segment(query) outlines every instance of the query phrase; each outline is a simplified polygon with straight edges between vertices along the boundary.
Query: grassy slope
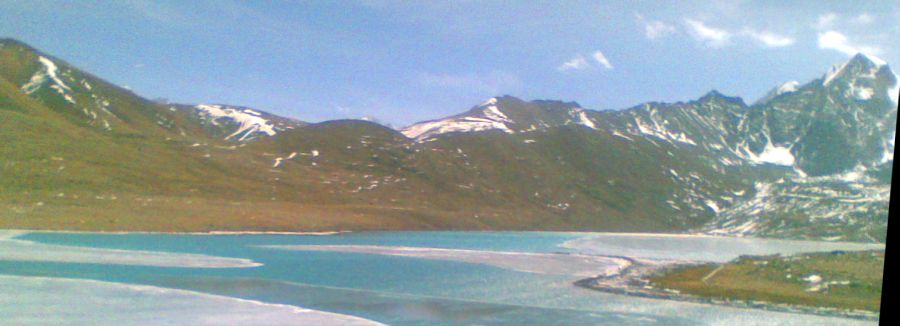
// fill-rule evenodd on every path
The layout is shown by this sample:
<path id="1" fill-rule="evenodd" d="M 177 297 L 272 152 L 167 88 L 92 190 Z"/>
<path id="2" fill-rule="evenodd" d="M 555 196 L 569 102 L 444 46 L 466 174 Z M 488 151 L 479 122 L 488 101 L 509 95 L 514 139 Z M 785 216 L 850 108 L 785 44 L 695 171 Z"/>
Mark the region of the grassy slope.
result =
<path id="1" fill-rule="evenodd" d="M 0 149 L 4 161 L 3 174 L 14 177 L 0 179 L 0 227 L 105 230 L 195 231 L 214 230 L 452 229 L 599 230 L 663 230 L 680 229 L 700 222 L 663 219 L 674 214 L 659 198 L 674 186 L 657 164 L 674 164 L 662 149 L 648 143 L 633 144 L 577 126 L 512 137 L 501 135 L 462 135 L 418 146 L 394 131 L 375 124 L 356 121 L 337 121 L 308 126 L 241 147 L 208 139 L 199 147 L 191 146 L 192 140 L 146 135 L 118 135 L 83 126 L 19 92 L 12 84 L 4 83 L 0 112 L 4 116 L 0 139 L 9 145 Z M 285 157 L 294 152 L 309 154 L 315 149 L 321 156 L 299 155 L 272 168 L 275 157 Z M 562 203 L 571 205 L 566 209 L 556 206 Z M 526 145 L 525 138 L 537 141 Z"/>
<path id="2" fill-rule="evenodd" d="M 884 265 L 884 252 L 857 252 L 853 253 L 829 253 L 811 254 L 788 257 L 768 257 L 744 258 L 722 265 L 710 265 L 680 268 L 652 278 L 650 282 L 659 287 L 673 289 L 689 294 L 720 299 L 752 300 L 803 305 L 807 306 L 878 311 L 880 307 Z M 815 285 L 802 280 L 808 275 L 818 275 L 823 278 L 822 283 L 834 281 L 849 281 L 849 285 L 832 285 L 820 291 L 807 291 Z M 715 271 L 714 275 L 702 280 Z"/>
<path id="3" fill-rule="evenodd" d="M 687 149 L 639 139 L 631 142 L 607 133 L 573 125 L 514 135 L 495 133 L 461 134 L 418 145 L 391 129 L 362 121 L 335 121 L 306 126 L 243 145 L 224 142 L 189 116 L 189 110 L 153 103 L 55 59 L 79 106 L 85 105 L 111 124 L 113 130 L 105 130 L 102 125 L 46 87 L 27 97 L 18 88 L 40 68 L 35 50 L 13 41 L 0 49 L 0 165 L 0 227 L 69 229 L 191 231 L 226 229 L 283 230 L 360 229 L 487 229 L 658 231 L 682 230 L 700 225 L 712 216 L 707 210 L 693 215 L 682 214 L 688 206 L 674 207 L 665 201 L 684 197 L 683 186 L 672 179 L 669 169 L 697 173 L 705 192 L 741 188 L 742 179 L 719 175 Z M 321 156 L 298 155 L 273 168 L 274 159 L 296 153 L 308 154 L 316 150 Z M 109 100 L 108 113 L 92 104 L 95 95 Z M 528 106 L 518 113 L 531 116 L 542 112 Z M 85 80 L 94 86 L 89 89 L 82 84 Z"/>

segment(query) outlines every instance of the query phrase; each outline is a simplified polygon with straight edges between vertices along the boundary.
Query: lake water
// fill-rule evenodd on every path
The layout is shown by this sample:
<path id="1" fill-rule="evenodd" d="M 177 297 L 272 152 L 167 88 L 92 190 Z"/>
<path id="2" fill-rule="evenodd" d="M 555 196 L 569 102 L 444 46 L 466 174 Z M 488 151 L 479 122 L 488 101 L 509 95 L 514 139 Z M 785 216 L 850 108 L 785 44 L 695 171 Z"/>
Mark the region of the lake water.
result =
<path id="1" fill-rule="evenodd" d="M 522 324 L 559 325 L 735 325 L 742 324 L 771 325 L 876 324 L 871 322 L 622 296 L 577 288 L 571 282 L 583 278 L 584 269 L 615 271 L 622 261 L 593 255 L 701 261 L 727 261 L 739 255 L 884 248 L 878 245 L 688 236 L 526 232 L 367 232 L 332 235 L 189 235 L 155 234 L 29 233 L 0 232 L 0 316 L 13 316 L 16 324 L 47 324 L 68 320 L 84 323 L 100 321 L 195 324 L 243 323 L 248 324 L 364 324 L 368 321 L 393 325 Z M 255 310 L 261 318 L 252 319 Z"/>

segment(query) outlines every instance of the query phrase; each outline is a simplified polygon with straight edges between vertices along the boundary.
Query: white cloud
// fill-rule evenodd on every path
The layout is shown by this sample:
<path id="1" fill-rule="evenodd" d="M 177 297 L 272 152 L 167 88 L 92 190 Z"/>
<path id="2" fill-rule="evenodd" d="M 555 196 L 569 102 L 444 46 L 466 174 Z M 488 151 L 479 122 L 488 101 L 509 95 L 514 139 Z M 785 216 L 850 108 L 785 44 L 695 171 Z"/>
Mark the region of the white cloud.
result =
<path id="1" fill-rule="evenodd" d="M 645 35 L 650 39 L 656 39 L 675 33 L 676 31 L 675 27 L 667 24 L 660 21 L 649 21 L 645 26 Z"/>
<path id="2" fill-rule="evenodd" d="M 852 56 L 858 53 L 863 53 L 873 55 L 880 55 L 881 49 L 877 47 L 854 44 L 843 34 L 836 31 L 830 30 L 823 33 L 820 33 L 818 39 L 818 48 L 834 50 L 845 54 L 849 56 Z"/>
<path id="3" fill-rule="evenodd" d="M 593 53 L 592 56 L 598 63 L 606 69 L 609 70 L 613 69 L 613 66 L 602 52 L 598 50 Z"/>
<path id="4" fill-rule="evenodd" d="M 732 40 L 739 38 L 743 39 L 748 38 L 760 45 L 767 48 L 778 48 L 792 45 L 797 41 L 792 37 L 779 34 L 769 31 L 760 31 L 752 28 L 746 27 L 739 31 L 731 31 L 724 28 L 712 27 L 701 21 L 692 19 L 685 19 L 685 23 L 688 34 L 705 46 L 709 48 L 721 48 L 732 44 Z"/>
<path id="5" fill-rule="evenodd" d="M 582 70 L 590 67 L 590 65 L 586 59 L 581 55 L 579 55 L 565 62 L 556 69 L 561 71 L 572 70 Z"/>
<path id="6" fill-rule="evenodd" d="M 677 32 L 677 29 L 673 26 L 657 20 L 648 20 L 644 18 L 641 14 L 635 14 L 636 21 L 643 26 L 645 35 L 648 39 L 653 40 L 661 38 Z"/>
<path id="7" fill-rule="evenodd" d="M 561 71 L 576 70 L 583 70 L 598 67 L 590 63 L 588 58 L 581 54 L 577 54 L 576 56 L 560 65 L 557 69 Z M 590 58 L 592 58 L 601 69 L 612 70 L 614 67 L 602 51 L 598 50 L 591 54 Z"/>
<path id="8" fill-rule="evenodd" d="M 790 37 L 781 35 L 766 31 L 757 31 L 750 29 L 745 29 L 743 34 L 755 40 L 763 45 L 767 47 L 783 47 L 791 45 L 795 43 L 794 39 Z"/>
<path id="9" fill-rule="evenodd" d="M 815 28 L 820 30 L 830 28 L 839 16 L 834 13 L 830 12 L 820 15 L 817 20 L 817 21 L 814 25 Z"/>
<path id="10" fill-rule="evenodd" d="M 711 27 L 700 21 L 690 19 L 686 19 L 685 22 L 691 35 L 706 46 L 712 48 L 720 48 L 728 44 L 732 34 L 725 30 Z"/>
<path id="11" fill-rule="evenodd" d="M 853 23 L 854 22 L 858 24 L 865 25 L 872 23 L 874 21 L 874 17 L 868 13 L 862 13 L 853 19 Z"/>

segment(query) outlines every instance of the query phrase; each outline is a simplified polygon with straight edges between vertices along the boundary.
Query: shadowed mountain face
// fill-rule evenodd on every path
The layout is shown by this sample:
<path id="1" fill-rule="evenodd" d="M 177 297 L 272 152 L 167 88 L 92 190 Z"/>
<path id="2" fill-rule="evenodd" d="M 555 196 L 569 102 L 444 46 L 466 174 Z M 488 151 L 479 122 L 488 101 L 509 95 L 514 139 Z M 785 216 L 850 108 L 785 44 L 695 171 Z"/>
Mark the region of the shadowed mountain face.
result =
<path id="1" fill-rule="evenodd" d="M 897 78 L 886 64 L 861 54 L 806 85 L 794 82 L 781 85 L 753 105 L 714 91 L 688 103 L 648 103 L 617 111 L 592 111 L 572 102 L 544 100 L 524 101 L 511 96 L 493 98 L 459 115 L 414 124 L 398 131 L 367 121 L 345 120 L 310 124 L 250 108 L 215 104 L 185 105 L 152 102 L 13 40 L 0 40 L 0 143 L 0 227 L 89 229 L 166 230 L 497 229 L 656 231 L 702 230 L 710 233 L 881 241 L 885 236 L 897 111 Z"/>

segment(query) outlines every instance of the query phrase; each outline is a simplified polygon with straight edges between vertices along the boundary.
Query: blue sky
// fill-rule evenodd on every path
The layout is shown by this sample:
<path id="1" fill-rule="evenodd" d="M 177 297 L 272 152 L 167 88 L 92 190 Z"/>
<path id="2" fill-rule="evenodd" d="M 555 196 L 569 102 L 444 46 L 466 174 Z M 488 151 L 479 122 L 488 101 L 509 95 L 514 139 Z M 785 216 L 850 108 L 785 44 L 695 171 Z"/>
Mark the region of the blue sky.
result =
<path id="1" fill-rule="evenodd" d="M 398 126 L 461 112 L 491 96 L 507 94 L 526 99 L 558 99 L 577 102 L 594 110 L 621 109 L 649 101 L 684 101 L 698 98 L 711 89 L 753 101 L 778 84 L 790 80 L 805 82 L 821 76 L 832 64 L 842 62 L 857 51 L 865 51 L 891 63 L 900 61 L 900 2 L 894 1 L 736 1 L 730 2 L 672 1 L 410 1 L 150 1 L 136 0 L 100 1 L 0 0 L 0 37 L 18 38 L 48 53 L 149 98 L 162 98 L 185 103 L 222 103 L 244 105 L 309 121 L 369 117 Z"/>

